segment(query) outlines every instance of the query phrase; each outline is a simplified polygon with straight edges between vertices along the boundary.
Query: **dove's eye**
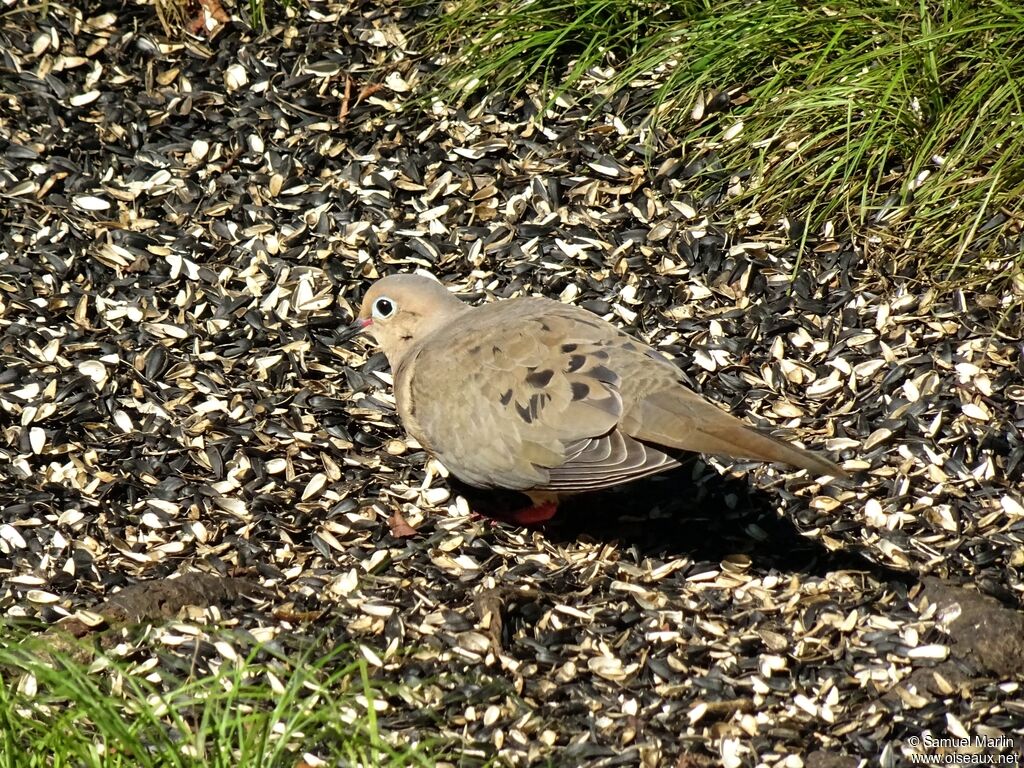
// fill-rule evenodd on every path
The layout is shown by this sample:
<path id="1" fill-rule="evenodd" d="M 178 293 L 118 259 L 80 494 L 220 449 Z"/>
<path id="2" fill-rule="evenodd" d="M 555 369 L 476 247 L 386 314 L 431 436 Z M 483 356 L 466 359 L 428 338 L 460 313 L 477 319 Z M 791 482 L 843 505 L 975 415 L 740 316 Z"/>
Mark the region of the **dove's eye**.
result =
<path id="1" fill-rule="evenodd" d="M 392 316 L 396 309 L 395 303 L 390 299 L 386 297 L 381 297 L 374 301 L 372 309 L 372 314 L 375 319 L 386 319 Z"/>

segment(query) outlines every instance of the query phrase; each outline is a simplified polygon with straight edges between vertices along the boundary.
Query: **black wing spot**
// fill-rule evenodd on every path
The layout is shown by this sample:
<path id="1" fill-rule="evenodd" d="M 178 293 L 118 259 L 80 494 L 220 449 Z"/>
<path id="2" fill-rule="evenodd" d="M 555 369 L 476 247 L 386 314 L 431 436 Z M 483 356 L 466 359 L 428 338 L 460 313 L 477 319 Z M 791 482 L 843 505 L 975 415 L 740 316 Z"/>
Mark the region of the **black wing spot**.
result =
<path id="1" fill-rule="evenodd" d="M 547 395 L 543 394 L 535 394 L 531 396 L 529 405 L 531 417 L 531 419 L 536 419 L 546 402 Z"/>
<path id="2" fill-rule="evenodd" d="M 603 360 L 607 360 L 609 357 L 609 353 L 605 350 L 598 350 L 593 353 L 593 355 L 596 359 Z"/>
<path id="3" fill-rule="evenodd" d="M 615 383 L 619 378 L 615 372 L 603 365 L 598 365 L 591 369 L 587 374 L 605 383 Z"/>
<path id="4" fill-rule="evenodd" d="M 553 377 L 554 371 L 550 369 L 544 369 L 539 371 L 531 369 L 525 378 L 526 382 L 532 386 L 538 388 L 542 388 L 548 385 Z"/>
<path id="5" fill-rule="evenodd" d="M 502 406 L 507 406 L 511 400 L 513 391 L 510 387 L 505 393 L 501 395 L 499 400 Z"/>
<path id="6" fill-rule="evenodd" d="M 590 394 L 590 387 L 586 383 L 580 382 L 574 382 L 571 384 L 572 396 L 572 401 L 579 401 L 584 399 Z"/>
<path id="7" fill-rule="evenodd" d="M 561 351 L 564 353 L 568 353 L 575 352 L 579 345 L 575 343 L 568 343 L 561 345 Z"/>
<path id="8" fill-rule="evenodd" d="M 586 361 L 586 356 L 581 354 L 574 354 L 570 356 L 567 368 L 567 372 L 574 372 L 582 368 Z"/>
<path id="9" fill-rule="evenodd" d="M 468 353 L 471 355 L 477 355 L 480 351 L 482 346 L 478 345 L 474 345 L 473 347 L 469 348 Z"/>
<path id="10" fill-rule="evenodd" d="M 622 345 L 622 349 L 629 352 L 633 352 L 637 350 L 637 348 L 635 344 L 631 342 L 626 342 Z"/>
<path id="11" fill-rule="evenodd" d="M 531 414 L 531 410 L 529 406 L 523 406 L 516 402 L 516 410 L 521 419 L 528 424 L 532 423 L 533 417 Z"/>

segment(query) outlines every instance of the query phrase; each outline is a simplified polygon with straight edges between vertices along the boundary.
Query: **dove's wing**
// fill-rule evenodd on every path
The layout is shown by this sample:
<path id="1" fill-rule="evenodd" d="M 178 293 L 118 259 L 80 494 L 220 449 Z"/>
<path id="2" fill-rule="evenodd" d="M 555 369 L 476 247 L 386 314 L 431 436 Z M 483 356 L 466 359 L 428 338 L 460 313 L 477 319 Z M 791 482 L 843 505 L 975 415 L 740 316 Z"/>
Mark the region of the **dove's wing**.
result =
<path id="1" fill-rule="evenodd" d="M 622 378 L 610 363 L 616 343 L 641 353 L 642 345 L 588 312 L 545 299 L 529 298 L 484 305 L 459 316 L 456 322 L 430 335 L 396 373 L 396 394 L 405 427 L 459 478 L 475 486 L 574 492 L 605 487 L 648 475 L 679 463 L 656 447 L 634 439 L 617 427 L 623 415 Z"/>

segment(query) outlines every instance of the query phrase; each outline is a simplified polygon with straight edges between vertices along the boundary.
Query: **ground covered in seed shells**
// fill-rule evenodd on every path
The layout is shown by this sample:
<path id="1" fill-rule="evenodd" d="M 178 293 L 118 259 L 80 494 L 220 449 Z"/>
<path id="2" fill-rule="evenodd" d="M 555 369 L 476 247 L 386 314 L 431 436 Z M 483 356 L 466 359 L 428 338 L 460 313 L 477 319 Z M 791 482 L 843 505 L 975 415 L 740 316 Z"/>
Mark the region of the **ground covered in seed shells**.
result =
<path id="1" fill-rule="evenodd" d="M 273 19 L 265 36 L 232 21 L 208 39 L 168 40 L 149 5 L 98 3 L 92 16 L 51 3 L 46 14 L 9 9 L 0 21 L 0 609 L 59 648 L 69 633 L 126 661 L 159 690 L 184 675 L 207 674 L 272 645 L 275 655 L 352 644 L 383 691 L 374 706 L 381 738 L 393 746 L 424 744 L 435 760 L 462 765 L 902 765 L 920 738 L 990 738 L 987 750 L 1020 757 L 1024 743 L 1024 505 L 1024 398 L 1018 312 L 996 295 L 933 290 L 923 275 L 888 275 L 876 268 L 880 239 L 811 232 L 801 254 L 786 226 L 722 204 L 753 176 L 743 167 L 696 175 L 715 162 L 715 141 L 665 135 L 643 143 L 627 97 L 589 119 L 591 104 L 565 98 L 544 116 L 530 95 L 406 108 L 430 62 L 409 43 L 419 13 L 377 3 L 310 3 Z M 395 416 L 385 360 L 363 345 L 334 344 L 366 286 L 379 274 L 427 268 L 476 302 L 535 292 L 584 305 L 674 356 L 703 393 L 766 429 L 781 429 L 842 459 L 855 481 L 826 487 L 777 467 L 697 462 L 671 475 L 570 504 L 556 523 L 535 532 L 488 519 L 500 500 L 458 488 L 406 438 Z M 292 745 L 307 764 L 317 764 L 317 738 Z M 418 531 L 397 537 L 396 511 Z"/>

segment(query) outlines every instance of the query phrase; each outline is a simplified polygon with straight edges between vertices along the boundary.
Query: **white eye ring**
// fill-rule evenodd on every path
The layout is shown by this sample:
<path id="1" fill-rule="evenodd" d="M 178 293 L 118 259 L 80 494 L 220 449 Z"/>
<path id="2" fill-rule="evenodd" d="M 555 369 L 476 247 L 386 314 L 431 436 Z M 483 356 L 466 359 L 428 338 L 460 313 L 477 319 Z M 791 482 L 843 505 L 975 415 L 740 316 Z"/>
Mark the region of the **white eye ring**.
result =
<path id="1" fill-rule="evenodd" d="M 382 296 L 374 301 L 372 308 L 372 315 L 374 319 L 386 319 L 392 316 L 395 312 L 397 308 L 395 302 L 386 296 Z"/>

